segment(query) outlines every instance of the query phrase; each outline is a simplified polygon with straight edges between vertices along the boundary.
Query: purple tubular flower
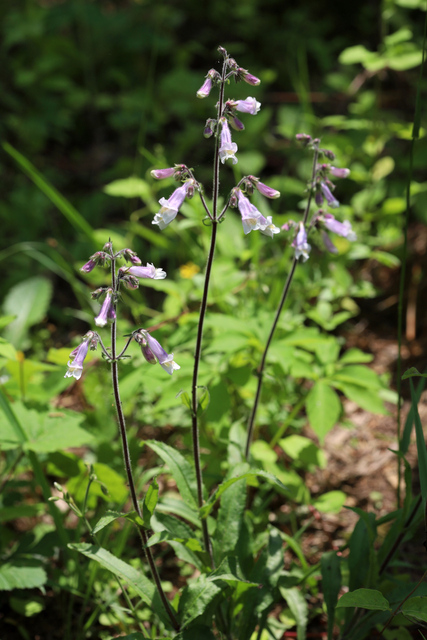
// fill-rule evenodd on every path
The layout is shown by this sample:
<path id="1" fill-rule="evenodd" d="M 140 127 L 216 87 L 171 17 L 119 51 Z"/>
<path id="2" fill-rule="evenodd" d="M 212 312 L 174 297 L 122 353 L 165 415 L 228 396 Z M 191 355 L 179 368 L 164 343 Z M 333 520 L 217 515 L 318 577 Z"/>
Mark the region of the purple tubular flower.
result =
<path id="1" fill-rule="evenodd" d="M 163 269 L 159 268 L 155 268 L 153 264 L 147 263 L 146 267 L 140 266 L 133 266 L 127 269 L 123 269 L 129 274 L 139 278 L 163 279 L 166 277 L 166 273 Z"/>
<path id="2" fill-rule="evenodd" d="M 222 130 L 221 128 L 220 146 L 219 151 L 221 162 L 224 164 L 227 159 L 231 159 L 234 165 L 239 161 L 238 160 L 235 155 L 238 149 L 237 144 L 232 142 L 230 130 L 227 122 L 224 118 L 221 120 Z"/>
<path id="3" fill-rule="evenodd" d="M 333 243 L 326 232 L 322 230 L 321 236 L 325 247 L 330 253 L 337 254 L 338 250 Z"/>
<path id="4" fill-rule="evenodd" d="M 231 125 L 233 129 L 237 131 L 241 131 L 245 129 L 244 125 L 236 116 L 232 115 L 228 116 L 230 125 Z"/>
<path id="5" fill-rule="evenodd" d="M 340 222 L 331 214 L 326 213 L 323 218 L 324 226 L 330 231 L 338 235 L 346 238 L 350 241 L 354 241 L 358 238 L 355 233 L 352 229 L 351 223 L 348 221 Z"/>
<path id="6" fill-rule="evenodd" d="M 196 92 L 197 97 L 202 99 L 208 97 L 212 88 L 212 80 L 208 76 L 200 89 Z"/>
<path id="7" fill-rule="evenodd" d="M 335 198 L 327 185 L 323 182 L 320 183 L 321 190 L 328 204 L 331 208 L 338 208 L 339 206 L 339 201 Z"/>
<path id="8" fill-rule="evenodd" d="M 169 354 L 162 348 L 160 344 L 148 331 L 141 329 L 134 337 L 141 346 L 144 357 L 150 362 L 154 364 L 153 359 L 157 360 L 164 370 L 172 376 L 173 371 L 180 369 L 179 365 L 173 361 L 173 354 Z"/>
<path id="9" fill-rule="evenodd" d="M 77 380 L 79 380 L 82 374 L 83 368 L 83 363 L 87 355 L 89 348 L 89 344 L 94 334 L 90 331 L 85 335 L 81 344 L 69 354 L 71 359 L 68 363 L 68 369 L 64 377 L 73 377 Z"/>
<path id="10" fill-rule="evenodd" d="M 235 109 L 243 113 L 247 113 L 252 115 L 256 115 L 259 111 L 262 104 L 252 97 L 249 97 L 244 100 L 237 100 L 233 102 Z"/>
<path id="11" fill-rule="evenodd" d="M 176 167 L 169 167 L 171 168 L 160 169 L 151 171 L 151 175 L 153 178 L 160 179 L 168 178 L 173 176 L 176 170 Z"/>
<path id="12" fill-rule="evenodd" d="M 347 168 L 337 168 L 331 165 L 330 170 L 330 171 L 333 176 L 337 178 L 346 178 L 350 175 L 350 170 Z"/>
<path id="13" fill-rule="evenodd" d="M 255 76 L 251 74 L 246 70 L 242 68 L 239 68 L 239 73 L 245 82 L 253 86 L 256 86 L 260 84 L 261 80 Z"/>
<path id="14" fill-rule="evenodd" d="M 280 192 L 266 185 L 259 181 L 258 180 L 255 184 L 255 185 L 258 191 L 263 195 L 268 198 L 273 199 L 280 197 Z"/>
<path id="15" fill-rule="evenodd" d="M 243 194 L 240 190 L 237 191 L 238 203 L 238 207 L 242 218 L 242 222 L 245 236 L 253 230 L 260 230 L 265 235 L 271 237 L 275 234 L 280 232 L 280 229 L 273 224 L 271 215 L 265 218 L 249 200 Z"/>
<path id="16" fill-rule="evenodd" d="M 90 273 L 96 266 L 97 264 L 95 260 L 91 259 L 87 262 L 87 263 L 80 268 L 81 271 L 86 273 Z"/>
<path id="17" fill-rule="evenodd" d="M 303 223 L 300 221 L 298 232 L 292 244 L 295 249 L 295 256 L 297 259 L 302 256 L 304 263 L 309 257 L 309 253 L 311 249 L 311 245 L 307 244 L 307 234 Z"/>
<path id="18" fill-rule="evenodd" d="M 165 229 L 175 218 L 186 196 L 189 185 L 186 181 L 182 186 L 176 189 L 172 194 L 168 200 L 161 198 L 159 202 L 162 205 L 160 211 L 155 216 L 151 224 L 157 224 L 161 230 Z"/>
<path id="19" fill-rule="evenodd" d="M 99 327 L 103 327 L 107 324 L 108 320 L 112 320 L 115 319 L 115 314 L 114 307 L 112 299 L 112 289 L 108 289 L 99 314 L 94 320 L 95 324 Z"/>

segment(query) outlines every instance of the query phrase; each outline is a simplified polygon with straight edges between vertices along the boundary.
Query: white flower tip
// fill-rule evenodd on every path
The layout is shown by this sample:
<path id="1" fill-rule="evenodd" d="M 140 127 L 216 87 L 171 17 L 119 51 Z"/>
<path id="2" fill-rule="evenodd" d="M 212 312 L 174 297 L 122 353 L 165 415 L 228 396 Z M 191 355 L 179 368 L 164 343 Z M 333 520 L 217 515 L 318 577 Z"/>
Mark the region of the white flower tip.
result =
<path id="1" fill-rule="evenodd" d="M 159 268 L 158 267 L 155 271 L 154 279 L 162 279 L 166 278 L 166 273 L 163 269 Z"/>
<path id="2" fill-rule="evenodd" d="M 99 327 L 103 327 L 107 324 L 107 320 L 103 318 L 97 317 L 94 319 L 95 325 Z"/>

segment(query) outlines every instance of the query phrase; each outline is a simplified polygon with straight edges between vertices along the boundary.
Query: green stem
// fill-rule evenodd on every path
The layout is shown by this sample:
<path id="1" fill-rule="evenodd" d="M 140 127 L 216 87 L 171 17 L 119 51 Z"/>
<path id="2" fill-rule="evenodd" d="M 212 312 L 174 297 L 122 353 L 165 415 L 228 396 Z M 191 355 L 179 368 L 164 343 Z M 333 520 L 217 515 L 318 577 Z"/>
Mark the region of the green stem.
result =
<path id="1" fill-rule="evenodd" d="M 246 461 L 249 457 L 250 447 L 253 435 L 257 410 L 259 404 L 261 393 L 265 366 L 269 349 L 284 305 L 286 301 L 297 265 L 298 259 L 294 256 L 291 266 L 273 322 L 259 366 L 256 372 L 258 379 L 258 383 L 253 406 L 248 423 L 247 438 L 245 452 Z M 314 151 L 312 173 L 309 195 L 303 218 L 303 225 L 306 225 L 310 209 L 313 192 L 313 184 L 315 179 L 318 156 L 318 144 Z"/>

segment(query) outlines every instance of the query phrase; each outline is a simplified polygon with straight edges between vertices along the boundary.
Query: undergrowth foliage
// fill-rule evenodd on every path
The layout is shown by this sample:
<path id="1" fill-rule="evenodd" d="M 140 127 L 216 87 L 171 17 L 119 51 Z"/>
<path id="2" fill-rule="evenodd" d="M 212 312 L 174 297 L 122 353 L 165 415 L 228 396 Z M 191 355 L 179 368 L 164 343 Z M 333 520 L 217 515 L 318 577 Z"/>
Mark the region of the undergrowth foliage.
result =
<path id="1" fill-rule="evenodd" d="M 116 239 L 109 237 L 80 269 L 94 284 L 92 295 L 96 329 L 89 329 L 69 355 L 65 378 L 92 391 L 95 399 L 113 398 L 120 435 L 122 463 L 105 448 L 84 462 L 76 455 L 63 452 L 66 448 L 93 444 L 93 436 L 82 426 L 83 414 L 66 410 L 55 416 L 35 394 L 27 405 L 22 381 L 0 395 L 6 422 L 1 431 L 2 448 L 19 458 L 26 455 L 53 519 L 68 582 L 55 579 L 72 593 L 68 613 L 67 638 L 91 637 L 94 620 L 113 625 L 127 639 L 147 638 L 263 640 L 283 638 L 294 626 L 299 640 L 306 638 L 309 629 L 324 626 L 328 639 L 362 640 L 377 631 L 386 638 L 408 638 L 405 620 L 427 620 L 427 589 L 418 581 L 397 575 L 399 545 L 418 531 L 426 495 L 412 497 L 410 467 L 406 460 L 408 435 L 415 421 L 422 480 L 427 482 L 427 461 L 417 406 L 422 387 L 412 388 L 413 404 L 396 456 L 404 466 L 405 498 L 395 511 L 382 518 L 355 508 L 359 520 L 349 540 L 339 549 L 335 544 L 311 565 L 303 552 L 303 536 L 313 519 L 323 512 L 338 513 L 346 498 L 340 490 L 312 497 L 300 472 L 326 466 L 322 445 L 326 434 L 343 418 L 343 402 L 346 397 L 365 409 L 385 413 L 383 399 L 392 399 L 384 381 L 365 365 L 371 357 L 357 349 L 342 350 L 342 341 L 330 332 L 357 312 L 348 301 L 349 287 L 355 298 L 360 293 L 343 265 L 319 267 L 357 244 L 356 221 L 347 207 L 343 215 L 335 181 L 351 176 L 319 138 L 305 133 L 296 136 L 301 153 L 309 154 L 311 168 L 299 212 L 285 213 L 281 204 L 273 214 L 269 202 L 279 202 L 280 192 L 253 175 L 238 175 L 239 138 L 261 107 L 255 96 L 237 100 L 227 95 L 231 83 L 246 83 L 254 94 L 260 81 L 220 47 L 221 69 L 210 69 L 196 97 L 213 100 L 215 110 L 206 121 L 202 135 L 213 145 L 212 191 L 208 193 L 194 170 L 185 164 L 151 170 L 153 179 L 179 183 L 167 197 L 161 197 L 151 225 L 177 243 L 189 226 L 204 225 L 200 247 L 207 250 L 205 270 L 189 260 L 184 273 L 198 274 L 199 312 L 180 310 L 174 321 L 166 317 L 157 325 L 134 328 L 118 311 L 143 281 L 179 299 L 179 285 L 169 281 L 164 270 L 142 260 L 132 248 L 116 249 Z M 256 253 L 236 237 L 236 216 L 246 238 L 257 230 L 269 246 L 263 247 L 265 267 L 280 254 L 279 285 L 260 313 L 248 314 L 261 295 L 263 275 L 258 274 L 240 295 L 246 297 L 241 306 L 228 302 L 228 280 L 237 283 L 229 267 L 239 270 L 226 254 L 228 233 L 250 258 Z M 0 576 L 7 589 L 43 587 L 47 582 L 46 561 L 28 562 L 25 544 L 6 555 Z M 155 427 L 176 424 L 179 437 L 138 440 L 139 428 L 151 419 Z M 96 405 L 97 419 L 113 441 L 110 401 Z M 319 298 L 315 306 L 299 301 L 290 313 L 290 296 L 298 279 L 308 297 Z M 220 173 L 227 164 L 233 168 L 235 185 L 224 194 L 220 189 Z M 98 350 L 111 372 L 112 395 L 106 391 L 105 367 L 97 367 L 93 352 Z M 74 528 L 67 527 L 56 505 L 60 501 L 74 517 Z M 20 364 L 16 350 L 4 340 L 1 355 Z M 282 504 L 289 506 L 289 520 L 281 520 L 274 511 Z M 320 445 L 300 431 L 307 420 Z M 223 279 L 224 298 L 217 297 L 214 278 Z M 333 292 L 322 294 L 321 285 L 334 276 Z M 70 480 L 66 484 L 55 482 L 51 490 L 47 474 Z M 118 327 L 128 330 L 122 346 L 118 346 Z M 140 469 L 141 444 L 149 466 Z M 303 269 L 314 276 L 308 285 L 304 279 Z M 110 343 L 102 334 L 107 326 L 110 330 Z M 40 544 L 39 557 L 49 556 Z M 137 531 L 138 545 L 130 533 Z"/>

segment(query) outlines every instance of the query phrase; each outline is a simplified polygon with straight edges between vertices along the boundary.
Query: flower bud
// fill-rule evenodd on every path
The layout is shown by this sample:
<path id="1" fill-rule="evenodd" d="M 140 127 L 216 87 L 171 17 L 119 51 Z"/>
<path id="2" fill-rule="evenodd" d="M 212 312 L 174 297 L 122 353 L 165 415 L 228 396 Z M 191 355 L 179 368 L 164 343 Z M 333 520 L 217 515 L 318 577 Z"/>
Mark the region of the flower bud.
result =
<path id="1" fill-rule="evenodd" d="M 176 168 L 174 167 L 170 167 L 172 168 L 159 169 L 153 170 L 150 172 L 152 177 L 158 179 L 162 179 L 166 178 L 171 177 L 174 175 Z"/>
<path id="2" fill-rule="evenodd" d="M 253 86 L 258 86 L 261 82 L 261 80 L 255 76 L 251 74 L 246 70 L 242 68 L 239 68 L 238 71 L 240 77 L 247 83 Z"/>
<path id="3" fill-rule="evenodd" d="M 350 175 L 350 170 L 347 168 L 337 168 L 331 165 L 330 170 L 330 171 L 333 176 L 337 178 L 346 178 Z"/>
<path id="4" fill-rule="evenodd" d="M 209 138 L 210 137 L 214 134 L 216 127 L 216 120 L 214 119 L 209 118 L 206 122 L 203 134 L 205 138 Z"/>
<path id="5" fill-rule="evenodd" d="M 303 133 L 299 133 L 301 134 L 296 134 L 296 140 L 306 146 L 312 141 L 312 139 L 310 135 Z"/>

